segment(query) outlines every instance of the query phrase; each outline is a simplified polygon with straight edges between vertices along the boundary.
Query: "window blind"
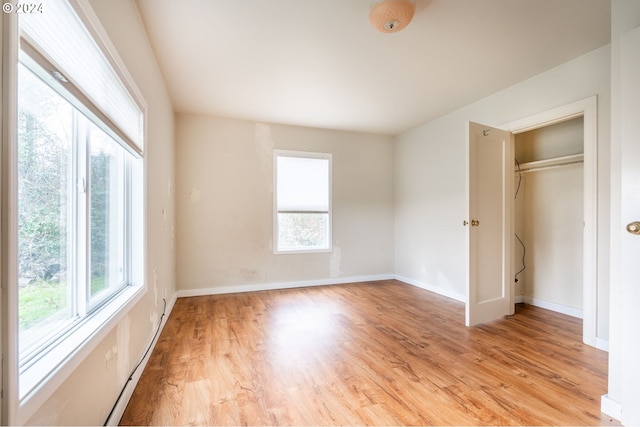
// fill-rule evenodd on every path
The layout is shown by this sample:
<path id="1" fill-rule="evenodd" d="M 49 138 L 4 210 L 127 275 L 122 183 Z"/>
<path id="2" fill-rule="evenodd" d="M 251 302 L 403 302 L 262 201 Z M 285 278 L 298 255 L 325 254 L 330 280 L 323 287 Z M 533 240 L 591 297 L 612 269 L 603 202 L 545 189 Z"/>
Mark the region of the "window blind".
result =
<path id="1" fill-rule="evenodd" d="M 321 158 L 307 158 L 281 156 L 277 157 L 277 212 L 329 212 L 329 160 Z"/>
<path id="2" fill-rule="evenodd" d="M 22 14 L 18 17 L 22 37 L 31 45 L 50 63 L 48 71 L 53 74 L 58 71 L 64 79 L 55 77 L 65 85 L 71 84 L 90 100 L 97 116 L 106 115 L 109 120 L 104 120 L 107 124 L 117 134 L 135 151 L 141 154 L 143 150 L 143 113 L 126 88 L 113 67 L 71 6 L 67 0 L 48 0 L 44 5 L 44 13 Z"/>

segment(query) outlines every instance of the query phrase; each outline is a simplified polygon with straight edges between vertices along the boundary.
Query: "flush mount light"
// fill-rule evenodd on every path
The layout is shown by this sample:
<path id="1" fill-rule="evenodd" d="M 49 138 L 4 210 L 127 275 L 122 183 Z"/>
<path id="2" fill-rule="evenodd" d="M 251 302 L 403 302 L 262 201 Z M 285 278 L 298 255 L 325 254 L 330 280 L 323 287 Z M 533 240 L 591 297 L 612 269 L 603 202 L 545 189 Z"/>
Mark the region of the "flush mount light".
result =
<path id="1" fill-rule="evenodd" d="M 374 3 L 370 10 L 369 18 L 372 25 L 376 30 L 385 33 L 392 33 L 400 31 L 408 25 L 414 16 L 415 10 L 415 3 L 411 0 L 379 0 Z"/>

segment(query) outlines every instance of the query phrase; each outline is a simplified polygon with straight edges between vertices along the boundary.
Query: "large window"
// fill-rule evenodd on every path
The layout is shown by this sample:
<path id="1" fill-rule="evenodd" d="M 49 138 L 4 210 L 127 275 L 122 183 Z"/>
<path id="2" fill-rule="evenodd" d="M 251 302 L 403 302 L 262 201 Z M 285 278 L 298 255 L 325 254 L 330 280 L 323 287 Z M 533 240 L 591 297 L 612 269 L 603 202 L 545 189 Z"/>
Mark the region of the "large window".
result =
<path id="1" fill-rule="evenodd" d="M 12 226 L 17 230 L 14 248 L 17 252 L 14 278 L 17 291 L 17 357 L 20 400 L 36 389 L 91 337 L 139 294 L 144 282 L 143 227 L 143 109 L 139 95 L 131 95 L 131 82 L 121 79 L 124 71 L 112 63 L 114 55 L 105 53 L 104 46 L 97 43 L 74 7 L 65 0 L 52 0 L 44 4 L 42 15 L 19 17 L 20 49 L 17 67 L 17 119 L 14 151 L 17 212 Z"/>
<path id="2" fill-rule="evenodd" d="M 275 249 L 276 253 L 287 252 L 325 252 L 331 250 L 331 155 L 322 153 L 295 152 L 275 150 L 274 154 L 275 188 L 274 206 L 275 204 L 274 233 Z"/>
<path id="3" fill-rule="evenodd" d="M 122 147 L 40 79 L 24 65 L 19 65 L 18 112 L 18 219 L 19 341 L 21 360 L 25 364 L 47 347 L 51 340 L 127 284 L 127 250 L 125 228 L 128 220 L 126 180 L 129 175 L 130 156 Z"/>

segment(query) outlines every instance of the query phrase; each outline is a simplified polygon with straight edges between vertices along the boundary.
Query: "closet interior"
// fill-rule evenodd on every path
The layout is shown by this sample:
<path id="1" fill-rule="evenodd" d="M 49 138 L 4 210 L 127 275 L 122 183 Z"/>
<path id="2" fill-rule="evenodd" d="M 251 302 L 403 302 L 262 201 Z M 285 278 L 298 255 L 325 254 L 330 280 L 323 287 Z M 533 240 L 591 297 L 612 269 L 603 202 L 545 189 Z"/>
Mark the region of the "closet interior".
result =
<path id="1" fill-rule="evenodd" d="M 584 146 L 584 126 L 582 116 L 515 135 L 514 186 L 515 190 L 513 262 L 516 302 L 523 302 L 544 307 L 582 318 L 583 293 L 584 174 L 583 170 Z"/>

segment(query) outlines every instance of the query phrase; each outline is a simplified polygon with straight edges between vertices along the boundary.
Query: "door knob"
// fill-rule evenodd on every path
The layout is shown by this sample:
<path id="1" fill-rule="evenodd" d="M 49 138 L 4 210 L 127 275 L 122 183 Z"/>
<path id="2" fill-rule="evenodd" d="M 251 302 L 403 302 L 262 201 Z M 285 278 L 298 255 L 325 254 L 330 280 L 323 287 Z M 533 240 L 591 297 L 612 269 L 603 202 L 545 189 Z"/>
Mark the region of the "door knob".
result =
<path id="1" fill-rule="evenodd" d="M 471 225 L 475 227 L 478 226 L 479 226 L 479 220 L 472 220 L 471 223 Z"/>
<path id="2" fill-rule="evenodd" d="M 640 235 L 640 223 L 639 221 L 636 221 L 629 223 L 626 227 L 627 232 L 631 233 L 629 234 Z"/>

